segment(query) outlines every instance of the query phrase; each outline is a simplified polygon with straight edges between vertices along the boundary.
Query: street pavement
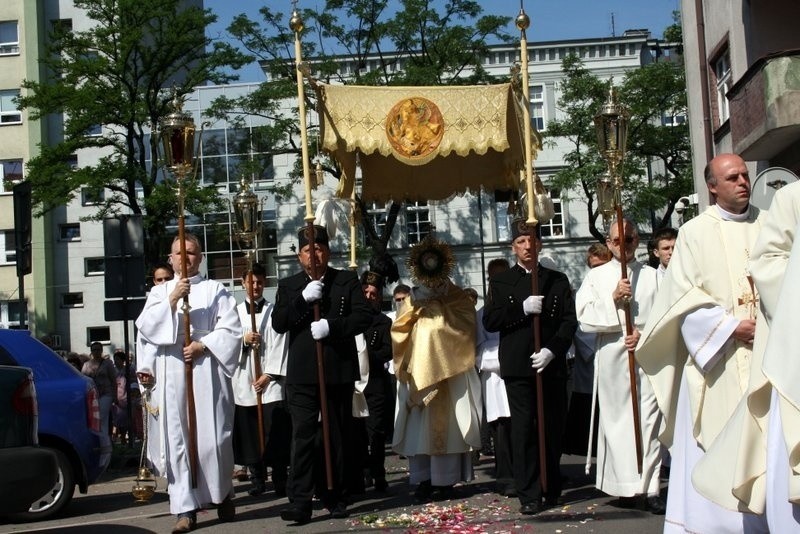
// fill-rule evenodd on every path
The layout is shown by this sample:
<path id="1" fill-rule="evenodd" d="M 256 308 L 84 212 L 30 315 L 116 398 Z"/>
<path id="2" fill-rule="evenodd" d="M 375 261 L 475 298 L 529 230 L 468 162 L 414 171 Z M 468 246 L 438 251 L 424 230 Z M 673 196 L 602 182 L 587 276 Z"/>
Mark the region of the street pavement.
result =
<path id="1" fill-rule="evenodd" d="M 248 496 L 249 482 L 235 482 L 237 515 L 233 523 L 220 523 L 214 508 L 198 513 L 197 532 L 236 534 L 255 532 L 337 533 L 341 532 L 486 533 L 576 533 L 623 534 L 655 533 L 663 531 L 663 516 L 655 516 L 643 510 L 616 508 L 616 498 L 609 497 L 594 489 L 594 468 L 590 478 L 584 474 L 583 459 L 575 456 L 563 456 L 562 465 L 565 487 L 560 505 L 535 516 L 520 516 L 518 500 L 493 493 L 493 458 L 481 456 L 474 481 L 455 487 L 453 499 L 424 505 L 416 504 L 413 498 L 413 489 L 408 482 L 407 462 L 391 453 L 387 458 L 389 490 L 382 495 L 369 488 L 349 509 L 352 515 L 345 519 L 332 519 L 317 501 L 311 523 L 301 526 L 292 526 L 281 520 L 279 514 L 288 502 L 285 498 L 276 498 L 271 490 L 259 497 Z M 131 453 L 126 462 L 117 458 L 117 468 L 108 471 L 101 482 L 90 487 L 88 495 L 76 494 L 72 502 L 58 519 L 24 524 L 5 523 L 0 517 L 0 534 L 21 532 L 32 533 L 56 532 L 66 534 L 104 534 L 111 531 L 120 534 L 169 533 L 176 520 L 170 514 L 164 479 L 159 479 L 159 489 L 148 504 L 136 504 L 130 492 L 135 477 L 139 454 Z"/>

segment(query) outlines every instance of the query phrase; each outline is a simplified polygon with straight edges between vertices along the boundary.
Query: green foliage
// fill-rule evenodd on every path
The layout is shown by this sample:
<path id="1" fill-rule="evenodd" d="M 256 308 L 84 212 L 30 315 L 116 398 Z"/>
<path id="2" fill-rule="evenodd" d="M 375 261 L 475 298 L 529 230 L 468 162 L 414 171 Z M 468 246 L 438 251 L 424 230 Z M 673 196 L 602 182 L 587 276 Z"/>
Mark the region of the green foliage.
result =
<path id="1" fill-rule="evenodd" d="M 389 0 L 327 0 L 320 11 L 304 10 L 300 13 L 305 24 L 301 41 L 303 60 L 312 64 L 314 77 L 325 82 L 365 85 L 420 85 L 475 84 L 493 81 L 481 66 L 489 38 L 508 42 L 512 38 L 502 30 L 511 22 L 509 17 L 483 16 L 480 2 L 465 0 L 450 0 L 441 8 L 435 8 L 428 0 L 402 0 L 395 13 L 389 13 Z M 242 15 L 235 18 L 228 31 L 246 51 L 259 61 L 268 78 L 256 93 L 234 100 L 219 99 L 214 104 L 213 117 L 243 120 L 250 116 L 269 118 L 269 125 L 258 128 L 255 134 L 264 148 L 274 154 L 300 154 L 297 110 L 280 110 L 281 99 L 296 99 L 294 38 L 286 18 L 266 5 L 260 9 L 261 22 L 255 22 Z M 367 244 L 377 256 L 385 251 L 394 228 L 400 206 L 392 203 L 383 233 L 379 236 L 363 202 L 359 199 Z M 349 74 L 339 73 L 341 54 L 353 60 L 358 69 Z M 341 172 L 332 160 L 322 157 L 324 171 L 338 178 Z M 307 84 L 305 92 L 307 110 L 316 109 L 316 93 Z M 310 157 L 316 158 L 316 125 L 309 125 Z M 300 158 L 290 176 L 296 180 L 302 179 Z"/>
<path id="2" fill-rule="evenodd" d="M 146 135 L 147 126 L 155 123 L 166 114 L 169 97 L 164 90 L 174 84 L 179 95 L 190 93 L 194 86 L 207 82 L 227 83 L 237 78 L 222 71 L 223 67 L 238 68 L 246 63 L 247 57 L 226 44 L 213 42 L 205 36 L 205 27 L 217 18 L 208 11 L 192 7 L 182 9 L 180 0 L 74 0 L 75 8 L 86 10 L 93 28 L 75 32 L 56 23 L 41 62 L 46 68 L 47 76 L 41 80 L 24 80 L 20 107 L 27 109 L 32 120 L 40 119 L 57 126 L 63 120 L 63 137 L 57 141 L 42 144 L 40 154 L 29 161 L 27 175 L 32 184 L 34 204 L 38 215 L 69 202 L 83 188 L 95 193 L 107 189 L 106 198 L 91 218 L 97 219 L 128 209 L 137 214 L 144 213 L 147 258 L 152 262 L 165 252 L 156 248 L 166 226 L 177 215 L 173 188 L 163 183 L 163 176 L 157 165 L 148 165 L 149 154 L 156 152 L 155 140 Z M 220 203 L 215 191 L 198 190 L 189 192 L 186 205 L 189 212 L 202 213 Z M 99 149 L 102 156 L 95 165 L 73 168 L 75 154 L 82 149 Z M 89 132 L 102 124 L 102 135 L 93 135 Z M 136 194 L 141 190 L 144 201 Z"/>
<path id="3" fill-rule="evenodd" d="M 619 87 L 619 102 L 630 110 L 627 151 L 624 166 L 623 208 L 626 215 L 638 222 L 649 222 L 653 230 L 668 224 L 676 201 L 692 189 L 688 124 L 684 122 L 673 126 L 662 125 L 662 117 L 686 116 L 686 87 L 682 66 L 674 62 L 665 61 L 651 63 L 627 73 Z M 565 118 L 548 123 L 546 134 L 548 144 L 554 145 L 556 141 L 569 143 L 570 149 L 565 155 L 565 167 L 554 175 L 552 185 L 562 190 L 566 196 L 575 195 L 586 203 L 591 234 L 599 240 L 603 240 L 603 229 L 598 226 L 599 215 L 596 198 L 596 179 L 608 169 L 599 154 L 593 119 L 607 96 L 608 84 L 590 73 L 576 56 L 568 56 L 561 64 L 565 77 L 560 87 L 563 93 L 557 104 Z"/>

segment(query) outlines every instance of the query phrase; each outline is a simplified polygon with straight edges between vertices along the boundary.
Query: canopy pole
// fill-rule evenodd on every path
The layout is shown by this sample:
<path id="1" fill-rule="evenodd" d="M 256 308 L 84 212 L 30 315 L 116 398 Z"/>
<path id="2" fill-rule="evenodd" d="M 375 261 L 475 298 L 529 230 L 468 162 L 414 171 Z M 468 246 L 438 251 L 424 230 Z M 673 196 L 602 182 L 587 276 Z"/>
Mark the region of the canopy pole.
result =
<path id="1" fill-rule="evenodd" d="M 525 150 L 525 180 L 527 192 L 528 217 L 527 222 L 530 238 L 533 243 L 534 270 L 531 274 L 531 295 L 539 295 L 538 280 L 538 246 L 536 242 L 536 226 L 538 222 L 535 215 L 532 157 L 532 140 L 529 89 L 528 55 L 526 31 L 530 24 L 530 19 L 521 6 L 520 12 L 517 17 L 515 23 L 520 32 L 521 84 L 524 101 L 523 110 Z M 547 479 L 545 421 L 543 383 L 542 374 L 535 371 L 539 459 L 540 485 L 543 493 L 547 492 L 548 486 Z M 541 323 L 539 314 L 533 314 L 532 319 L 532 332 L 535 352 L 539 352 L 541 348 Z"/>
<path id="2" fill-rule="evenodd" d="M 312 248 L 311 253 L 311 277 L 315 280 L 319 279 L 317 268 L 315 246 L 316 248 L 314 221 L 311 192 L 312 188 L 310 170 L 303 73 L 303 69 L 308 67 L 303 65 L 300 36 L 304 26 L 303 21 L 295 6 L 290 21 L 290 28 L 295 34 L 296 77 L 298 94 L 298 101 L 301 141 L 301 153 L 303 173 L 305 188 L 305 199 L 307 231 L 308 242 Z M 328 410 L 323 357 L 323 348 L 321 339 L 315 342 L 320 399 L 320 406 L 327 488 L 333 491 L 333 478 Z M 316 301 L 313 306 L 314 320 L 319 321 L 321 317 L 320 302 Z"/>

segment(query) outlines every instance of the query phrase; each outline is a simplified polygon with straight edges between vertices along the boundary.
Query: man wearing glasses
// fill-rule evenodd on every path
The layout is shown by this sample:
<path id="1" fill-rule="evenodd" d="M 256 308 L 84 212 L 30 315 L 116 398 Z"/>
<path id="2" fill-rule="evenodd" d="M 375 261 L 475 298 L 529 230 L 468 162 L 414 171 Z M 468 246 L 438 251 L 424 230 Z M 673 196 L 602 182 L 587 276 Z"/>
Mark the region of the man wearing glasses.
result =
<path id="1" fill-rule="evenodd" d="M 657 402 L 649 381 L 640 368 L 636 366 L 642 447 L 642 473 L 638 471 L 631 397 L 628 351 L 635 348 L 657 293 L 658 283 L 656 270 L 636 259 L 636 251 L 639 244 L 638 232 L 630 221 L 624 220 L 624 234 L 619 236 L 619 224 L 612 220 L 606 244 L 614 256 L 612 260 L 589 271 L 576 295 L 577 316 L 582 332 L 595 333 L 595 388 L 599 409 L 596 487 L 607 494 L 619 497 L 619 506 L 627 508 L 644 506 L 654 514 L 665 514 L 665 504 L 659 496 L 659 476 L 661 464 L 661 449 L 657 438 L 660 418 Z M 624 305 L 629 302 L 633 326 L 632 335 L 626 335 Z M 621 276 L 623 262 L 627 265 L 626 277 Z"/>

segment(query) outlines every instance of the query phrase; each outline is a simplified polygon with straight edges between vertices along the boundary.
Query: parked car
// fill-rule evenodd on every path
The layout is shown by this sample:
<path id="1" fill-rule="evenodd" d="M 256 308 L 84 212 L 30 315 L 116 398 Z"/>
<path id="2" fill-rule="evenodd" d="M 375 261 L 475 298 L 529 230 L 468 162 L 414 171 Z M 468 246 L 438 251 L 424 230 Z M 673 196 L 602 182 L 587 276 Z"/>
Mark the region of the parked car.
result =
<path id="1" fill-rule="evenodd" d="M 38 424 L 38 439 L 41 447 L 53 451 L 57 461 L 58 479 L 27 511 L 17 515 L 17 519 L 38 520 L 51 517 L 63 509 L 72 499 L 76 485 L 82 493 L 86 494 L 89 485 L 97 481 L 109 464 L 111 457 L 111 437 L 100 432 L 100 422 L 98 396 L 94 383 L 33 336 L 28 331 L 16 330 L 0 330 L 0 365 L 28 367 L 32 370 L 38 396 L 39 417 Z"/>
<path id="2" fill-rule="evenodd" d="M 36 393 L 31 370 L 23 367 L 0 366 L 0 516 L 27 511 L 32 503 L 57 482 L 57 468 L 56 459 L 52 451 L 38 447 L 37 426 L 38 411 Z"/>

